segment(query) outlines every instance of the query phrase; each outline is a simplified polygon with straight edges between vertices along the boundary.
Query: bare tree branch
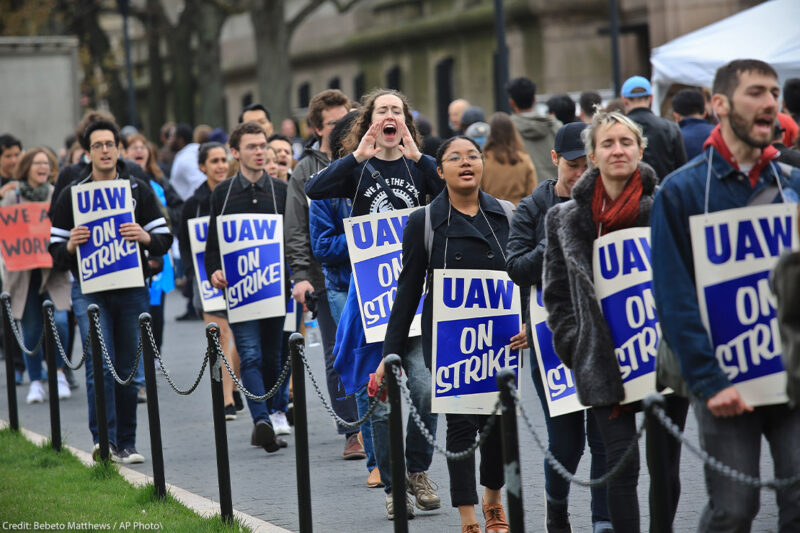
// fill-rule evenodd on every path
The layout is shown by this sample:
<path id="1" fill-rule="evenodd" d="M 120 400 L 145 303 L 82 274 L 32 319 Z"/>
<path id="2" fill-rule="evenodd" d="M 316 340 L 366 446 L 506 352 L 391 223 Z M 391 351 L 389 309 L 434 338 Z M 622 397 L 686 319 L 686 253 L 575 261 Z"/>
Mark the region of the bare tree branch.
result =
<path id="1" fill-rule="evenodd" d="M 308 3 L 297 13 L 291 19 L 287 24 L 288 35 L 291 36 L 299 25 L 312 13 L 327 0 L 308 0 Z"/>
<path id="2" fill-rule="evenodd" d="M 330 0 L 336 7 L 339 13 L 343 13 L 347 11 L 355 5 L 360 0 L 349 0 L 345 2 L 341 2 L 340 0 Z"/>

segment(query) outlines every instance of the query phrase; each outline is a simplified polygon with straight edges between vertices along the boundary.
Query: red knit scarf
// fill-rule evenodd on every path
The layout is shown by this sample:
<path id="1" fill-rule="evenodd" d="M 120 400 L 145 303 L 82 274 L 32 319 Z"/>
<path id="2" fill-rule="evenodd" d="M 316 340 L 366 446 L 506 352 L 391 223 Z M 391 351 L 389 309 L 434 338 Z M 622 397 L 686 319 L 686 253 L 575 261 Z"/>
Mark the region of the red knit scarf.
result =
<path id="1" fill-rule="evenodd" d="M 592 211 L 594 223 L 600 230 L 600 236 L 617 230 L 631 227 L 635 224 L 639 214 L 639 206 L 643 191 L 643 187 L 640 170 L 638 168 L 628 181 L 620 195 L 614 201 L 609 197 L 603 185 L 602 178 L 599 174 L 594 187 L 592 202 Z"/>
<path id="2" fill-rule="evenodd" d="M 729 149 L 721 133 L 721 126 L 717 125 L 712 131 L 704 144 L 704 149 L 711 146 L 733 167 L 737 170 L 740 170 L 738 163 Z M 752 187 L 754 187 L 758 181 L 761 171 L 766 168 L 770 161 L 779 156 L 779 152 L 774 146 L 770 145 L 762 149 L 761 154 L 756 162 L 750 170 L 748 176 Z"/>

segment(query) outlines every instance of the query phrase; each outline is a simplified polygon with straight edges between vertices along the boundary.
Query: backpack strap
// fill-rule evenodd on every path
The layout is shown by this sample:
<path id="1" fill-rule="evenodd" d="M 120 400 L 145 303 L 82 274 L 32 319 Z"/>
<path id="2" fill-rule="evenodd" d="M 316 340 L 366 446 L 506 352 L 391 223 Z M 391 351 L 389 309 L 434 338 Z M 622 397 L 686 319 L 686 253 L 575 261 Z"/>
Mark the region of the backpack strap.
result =
<path id="1" fill-rule="evenodd" d="M 513 214 L 515 207 L 513 203 L 509 201 L 505 200 L 497 199 L 497 200 L 504 211 L 508 220 L 509 226 L 510 227 Z"/>
<path id="2" fill-rule="evenodd" d="M 430 204 L 427 204 L 424 208 L 425 213 L 424 224 L 424 244 L 427 254 L 428 262 L 430 265 L 430 260 L 432 252 L 433 231 L 431 222 L 430 217 Z"/>

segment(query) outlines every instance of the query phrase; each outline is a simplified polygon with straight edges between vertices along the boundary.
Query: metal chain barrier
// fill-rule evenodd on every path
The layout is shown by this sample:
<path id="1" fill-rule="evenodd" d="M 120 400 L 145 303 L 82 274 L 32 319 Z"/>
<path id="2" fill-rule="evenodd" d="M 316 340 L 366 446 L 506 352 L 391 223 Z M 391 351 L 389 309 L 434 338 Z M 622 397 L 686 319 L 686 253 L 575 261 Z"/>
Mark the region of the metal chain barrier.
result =
<path id="1" fill-rule="evenodd" d="M 373 401 L 370 402 L 370 406 L 362 417 L 355 421 L 349 422 L 343 419 L 337 415 L 325 397 L 318 384 L 312 372 L 309 364 L 305 356 L 304 345 L 299 346 L 299 354 L 316 393 L 324 407 L 337 424 L 347 429 L 356 429 L 369 419 L 379 403 L 379 399 L 386 387 L 385 379 L 381 384 Z"/>
<path id="2" fill-rule="evenodd" d="M 159 351 L 155 341 L 151 323 L 146 320 L 145 327 L 147 332 L 148 340 L 151 346 L 154 355 L 159 364 L 156 365 L 172 389 L 179 395 L 190 395 L 198 386 L 204 374 L 209 358 L 208 348 L 203 359 L 200 371 L 195 381 L 188 389 L 184 390 L 176 386 L 169 373 Z M 140 343 L 140 355 L 141 353 L 141 341 Z"/>
<path id="3" fill-rule="evenodd" d="M 776 491 L 794 486 L 800 482 L 800 473 L 790 478 L 781 478 L 765 481 L 741 472 L 721 462 L 688 440 L 683 434 L 678 427 L 668 416 L 661 406 L 655 405 L 652 408 L 653 413 L 671 436 L 678 440 L 693 453 L 701 459 L 705 465 L 715 470 L 719 473 L 737 482 L 759 489 L 768 488 Z"/>
<path id="4" fill-rule="evenodd" d="M 7 299 L 3 301 L 7 313 L 13 334 L 21 350 L 28 356 L 32 356 L 38 352 L 42 346 L 44 338 L 44 329 L 37 343 L 34 348 L 29 350 L 25 345 L 22 335 L 18 327 L 17 321 L 13 317 L 10 304 L 10 300 Z"/>
<path id="5" fill-rule="evenodd" d="M 77 370 L 81 368 L 87 356 L 89 349 L 89 340 L 88 335 L 85 342 L 84 342 L 82 354 L 80 361 L 74 365 L 69 360 L 61 342 L 55 323 L 54 313 L 53 308 L 48 308 L 47 313 L 49 326 L 53 335 L 58 352 L 67 367 L 73 370 Z"/>
<path id="6" fill-rule="evenodd" d="M 449 460 L 462 460 L 474 455 L 476 449 L 484 443 L 497 420 L 501 405 L 501 401 L 498 394 L 498 399 L 487 422 L 481 430 L 478 438 L 470 447 L 458 452 L 452 452 L 441 446 L 422 421 L 421 416 L 412 401 L 410 391 L 405 384 L 400 381 L 403 372 L 397 367 L 391 367 L 397 381 L 402 395 L 405 399 L 408 406 L 410 415 L 426 440 L 434 449 L 443 455 Z"/>
<path id="7" fill-rule="evenodd" d="M 638 442 L 645 430 L 644 420 L 637 430 L 636 434 L 620 459 L 612 468 L 599 478 L 595 479 L 583 480 L 579 479 L 574 475 L 556 459 L 546 446 L 542 442 L 537 434 L 529 417 L 522 405 L 518 391 L 515 386 L 511 385 L 510 392 L 525 422 L 537 445 L 544 454 L 547 461 L 560 476 L 567 481 L 583 487 L 594 487 L 603 485 L 618 475 L 622 469 L 632 457 L 634 450 L 638 449 Z"/>
<path id="8" fill-rule="evenodd" d="M 95 313 L 93 317 L 94 323 L 98 337 L 102 355 L 112 375 L 118 384 L 125 386 L 129 385 L 132 381 L 138 369 L 139 362 L 142 355 L 142 343 L 140 339 L 137 350 L 137 355 L 130 374 L 125 380 L 121 379 L 115 369 L 114 363 L 110 359 L 100 325 L 99 313 Z"/>
<path id="9" fill-rule="evenodd" d="M 280 375 L 277 381 L 271 389 L 261 396 L 255 395 L 246 389 L 240 380 L 236 376 L 221 347 L 218 337 L 214 336 L 214 340 L 215 348 L 217 352 L 217 357 L 222 360 L 238 390 L 249 399 L 255 401 L 265 401 L 273 397 L 279 390 L 288 375 L 291 365 L 291 357 L 287 358 Z"/>

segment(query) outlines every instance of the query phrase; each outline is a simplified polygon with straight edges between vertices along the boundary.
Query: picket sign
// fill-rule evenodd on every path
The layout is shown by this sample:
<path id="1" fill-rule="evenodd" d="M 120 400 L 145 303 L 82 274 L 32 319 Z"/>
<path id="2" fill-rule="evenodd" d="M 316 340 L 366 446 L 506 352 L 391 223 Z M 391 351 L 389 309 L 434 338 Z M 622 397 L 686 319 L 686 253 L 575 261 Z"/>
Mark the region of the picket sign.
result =
<path id="1" fill-rule="evenodd" d="M 796 204 L 783 203 L 740 208 L 689 217 L 699 309 L 718 362 L 745 402 L 752 406 L 786 403 L 786 374 L 782 361 L 782 348 L 776 315 L 776 300 L 769 286 L 769 275 L 783 251 L 798 249 Z"/>
<path id="2" fill-rule="evenodd" d="M 228 311 L 228 321 L 232 323 L 282 316 L 286 314 L 284 282 L 285 277 L 283 231 L 283 216 L 274 214 L 251 214 L 220 215 L 216 220 L 223 273 L 228 284 L 225 292 Z"/>
<path id="3" fill-rule="evenodd" d="M 367 343 L 383 342 L 385 336 L 390 313 L 397 290 L 397 280 L 402 269 L 402 250 L 403 232 L 409 216 L 417 207 L 349 218 L 344 219 L 344 227 L 361 316 Z M 409 331 L 409 337 L 420 336 L 421 330 L 422 297 Z"/>
<path id="4" fill-rule="evenodd" d="M 298 331 L 298 323 L 300 316 L 300 307 L 294 299 L 290 297 L 286 306 L 286 312 L 283 330 L 285 332 L 292 333 Z M 293 289 L 294 284 L 290 285 Z"/>
<path id="5" fill-rule="evenodd" d="M 48 251 L 51 223 L 47 214 L 50 206 L 50 202 L 27 202 L 0 208 L 0 250 L 7 271 L 20 271 L 38 268 L 53 268 L 52 257 Z"/>
<path id="6" fill-rule="evenodd" d="M 134 222 L 134 207 L 129 180 L 118 179 L 109 181 L 95 181 L 73 186 L 71 190 L 74 222 L 75 226 L 87 226 L 90 231 L 90 237 L 87 242 L 77 247 L 77 253 L 80 285 L 82 293 L 86 294 L 109 290 L 145 286 L 138 241 L 126 241 L 119 233 L 119 226 L 124 223 Z"/>
<path id="7" fill-rule="evenodd" d="M 496 404 L 498 389 L 495 377 L 502 368 L 514 368 L 519 385 L 521 363 L 519 350 L 510 350 L 510 339 L 521 331 L 520 300 L 519 288 L 511 281 L 506 272 L 457 269 L 436 270 L 433 275 L 432 401 L 431 410 L 438 413 L 491 414 Z"/>
<path id="8" fill-rule="evenodd" d="M 619 364 L 625 392 L 623 404 L 641 400 L 648 394 L 656 391 L 656 357 L 661 331 L 656 312 L 652 286 L 652 271 L 650 259 L 650 227 L 637 227 L 612 232 L 595 240 L 593 248 L 593 276 L 596 294 L 601 304 L 603 315 L 609 327 L 615 347 L 616 358 Z"/>
<path id="9" fill-rule="evenodd" d="M 541 287 L 532 286 L 529 307 L 534 345 L 532 348 L 536 354 L 539 370 L 544 388 L 550 417 L 554 417 L 585 409 L 578 399 L 572 371 L 563 364 L 555 352 L 552 337 L 552 332 L 546 322 L 548 314 L 543 304 Z"/>
<path id="10" fill-rule="evenodd" d="M 204 260 L 208 230 L 209 216 L 203 216 L 187 220 L 190 243 L 190 247 L 197 285 L 202 304 L 203 311 L 208 313 L 210 312 L 221 311 L 226 308 L 225 298 L 222 291 L 213 287 L 207 277 Z"/>

